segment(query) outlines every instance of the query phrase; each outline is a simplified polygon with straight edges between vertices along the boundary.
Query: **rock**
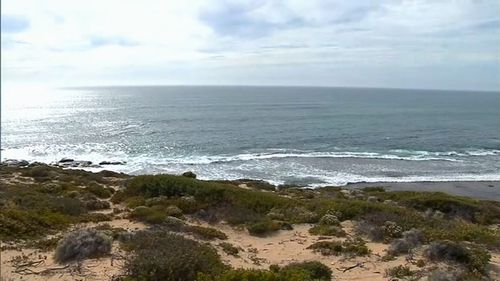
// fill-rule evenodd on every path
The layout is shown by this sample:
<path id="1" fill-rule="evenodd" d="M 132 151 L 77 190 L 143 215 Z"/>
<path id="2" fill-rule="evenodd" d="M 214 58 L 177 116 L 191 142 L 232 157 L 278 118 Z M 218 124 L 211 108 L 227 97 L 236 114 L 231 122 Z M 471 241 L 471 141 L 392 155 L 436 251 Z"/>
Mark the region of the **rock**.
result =
<path id="1" fill-rule="evenodd" d="M 62 158 L 62 159 L 57 162 L 59 163 L 63 163 L 74 162 L 74 159 L 68 158 Z"/>
<path id="2" fill-rule="evenodd" d="M 70 159 L 64 160 L 66 161 L 61 162 L 64 158 L 57 163 L 57 166 L 65 168 L 69 168 L 88 167 L 92 167 L 92 161 L 77 161 Z M 73 160 L 71 161 L 68 160 Z"/>
<path id="3" fill-rule="evenodd" d="M 367 199 L 368 202 L 374 203 L 378 202 L 378 198 L 374 196 L 369 196 Z"/>
<path id="4" fill-rule="evenodd" d="M 8 166 L 17 167 L 21 167 L 28 166 L 29 164 L 29 162 L 25 160 L 8 159 L 2 162 L 4 163 L 2 164 L 6 164 Z"/>
<path id="5" fill-rule="evenodd" d="M 184 172 L 182 175 L 182 176 L 190 178 L 196 179 L 196 174 L 191 171 L 186 171 L 188 172 Z"/>
<path id="6" fill-rule="evenodd" d="M 123 165 L 127 163 L 123 161 L 122 161 L 102 161 L 98 164 L 101 165 Z"/>

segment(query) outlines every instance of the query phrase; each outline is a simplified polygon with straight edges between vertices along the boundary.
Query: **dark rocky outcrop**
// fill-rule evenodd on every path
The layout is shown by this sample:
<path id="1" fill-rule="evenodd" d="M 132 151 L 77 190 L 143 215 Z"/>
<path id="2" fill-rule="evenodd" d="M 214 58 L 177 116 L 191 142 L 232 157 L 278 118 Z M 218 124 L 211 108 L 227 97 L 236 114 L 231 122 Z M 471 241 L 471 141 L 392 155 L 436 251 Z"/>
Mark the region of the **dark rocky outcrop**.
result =
<path id="1" fill-rule="evenodd" d="M 101 165 L 123 165 L 127 163 L 123 161 L 122 161 L 102 161 L 98 164 Z"/>
<path id="2" fill-rule="evenodd" d="M 188 172 L 184 172 L 182 175 L 182 176 L 190 178 L 196 179 L 197 175 L 196 177 L 196 174 L 191 171 L 186 171 Z"/>
<path id="3" fill-rule="evenodd" d="M 24 167 L 29 165 L 29 162 L 25 160 L 9 159 L 6 160 L 2 162 L 2 163 L 8 166 L 15 167 Z"/>

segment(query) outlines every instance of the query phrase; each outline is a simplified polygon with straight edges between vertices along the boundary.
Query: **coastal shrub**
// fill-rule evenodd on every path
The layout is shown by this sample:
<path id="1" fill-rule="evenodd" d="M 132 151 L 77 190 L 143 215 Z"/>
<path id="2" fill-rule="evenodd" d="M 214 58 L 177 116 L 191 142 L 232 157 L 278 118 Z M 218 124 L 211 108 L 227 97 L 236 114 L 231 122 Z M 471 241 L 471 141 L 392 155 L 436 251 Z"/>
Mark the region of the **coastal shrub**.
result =
<path id="1" fill-rule="evenodd" d="M 279 222 L 271 220 L 264 220 L 248 225 L 247 228 L 250 234 L 256 236 L 264 236 L 276 231 L 280 230 L 282 226 Z"/>
<path id="2" fill-rule="evenodd" d="M 195 236 L 202 239 L 212 240 L 215 239 L 225 240 L 229 237 L 223 232 L 214 228 L 209 227 L 195 226 L 186 226 L 184 229 L 185 233 L 186 232 L 192 233 Z"/>
<path id="3" fill-rule="evenodd" d="M 365 242 L 360 238 L 356 238 L 352 239 L 347 239 L 343 242 L 335 241 L 320 241 L 313 244 L 307 247 L 307 249 L 311 249 L 314 251 L 319 252 L 324 255 L 335 255 L 337 256 L 343 254 L 349 256 L 364 256 L 369 255 L 370 251 L 367 247 Z"/>
<path id="4" fill-rule="evenodd" d="M 35 240 L 29 241 L 26 245 L 31 248 L 34 248 L 39 249 L 42 251 L 50 251 L 55 249 L 59 243 L 59 241 L 63 238 L 59 235 L 51 238 L 46 238 Z"/>
<path id="5" fill-rule="evenodd" d="M 103 200 L 95 199 L 91 199 L 89 200 L 83 201 L 83 203 L 86 209 L 90 211 L 99 210 L 109 209 L 111 206 L 112 205 L 108 202 Z"/>
<path id="6" fill-rule="evenodd" d="M 141 206 L 134 208 L 130 214 L 130 218 L 145 222 L 146 223 L 154 224 L 158 224 L 164 222 L 167 216 L 167 213 L 161 208 L 155 208 L 158 206 L 148 207 L 144 206 Z"/>
<path id="7" fill-rule="evenodd" d="M 339 225 L 340 223 L 340 222 L 337 216 L 332 214 L 330 214 L 326 213 L 328 214 L 323 215 L 319 221 L 319 224 L 322 225 Z"/>
<path id="8" fill-rule="evenodd" d="M 41 166 L 36 166 L 27 168 L 22 170 L 22 175 L 28 177 L 32 177 L 36 179 L 37 180 L 44 179 L 48 179 L 51 175 L 51 171 L 54 169 L 47 165 L 39 165 Z"/>
<path id="9" fill-rule="evenodd" d="M 403 191 L 393 191 L 391 192 L 385 192 L 378 195 L 386 199 L 394 200 L 407 207 L 415 209 L 419 211 L 424 212 L 428 210 L 439 211 L 443 213 L 449 218 L 457 217 L 474 223 L 485 224 L 493 224 L 500 223 L 500 206 L 497 202 L 491 201 L 478 200 L 470 198 L 452 195 L 441 192 L 425 192 Z"/>
<path id="10" fill-rule="evenodd" d="M 63 190 L 64 192 L 64 188 L 62 185 L 55 183 L 50 182 L 42 185 L 39 190 L 43 193 L 53 194 L 57 195 L 62 193 Z"/>
<path id="11" fill-rule="evenodd" d="M 302 270 L 293 270 L 281 272 L 276 272 L 267 270 L 253 269 L 232 269 L 223 272 L 223 273 L 218 275 L 200 274 L 198 277 L 197 281 L 314 281 L 309 277 L 308 273 Z"/>
<path id="12" fill-rule="evenodd" d="M 387 243 L 391 241 L 396 238 L 400 238 L 403 232 L 403 228 L 399 226 L 393 221 L 386 221 L 380 225 L 373 222 L 368 222 L 366 220 L 356 223 L 356 233 L 360 234 L 365 235 L 371 240 L 377 242 L 383 242 Z"/>
<path id="13" fill-rule="evenodd" d="M 304 262 L 300 263 L 293 263 L 283 267 L 271 265 L 270 270 L 246 269 L 232 269 L 224 271 L 222 274 L 216 275 L 201 274 L 197 280 L 198 281 L 330 281 L 332 276 L 331 270 L 326 266 L 319 262 Z"/>
<path id="14" fill-rule="evenodd" d="M 114 189 L 110 188 L 103 187 L 103 186 L 94 182 L 87 186 L 86 189 L 87 191 L 93 194 L 99 198 L 104 199 L 110 198 L 114 192 Z"/>
<path id="15" fill-rule="evenodd" d="M 84 212 L 85 210 L 82 204 L 78 199 L 43 193 L 38 189 L 33 190 L 29 187 L 24 188 L 16 188 L 6 191 L 5 197 L 8 197 L 10 202 L 17 207 L 27 211 L 34 210 L 41 212 L 45 211 L 50 212 L 56 212 L 72 216 L 76 216 Z"/>
<path id="16" fill-rule="evenodd" d="M 473 280 L 471 279 L 459 279 L 460 273 L 461 272 L 456 271 L 436 270 L 430 272 L 427 276 L 427 280 L 430 281 L 450 281 L 469 280 Z"/>
<path id="17" fill-rule="evenodd" d="M 181 236 L 161 231 L 139 231 L 124 243 L 125 248 L 134 252 L 134 254 L 130 256 L 125 265 L 126 273 L 129 279 L 127 280 L 153 280 L 176 281 L 189 281 L 196 280 L 198 275 L 204 273 L 208 275 L 217 275 L 223 272 L 226 268 L 215 250 L 209 246 L 192 240 L 187 239 Z"/>
<path id="18" fill-rule="evenodd" d="M 118 227 L 113 227 L 107 223 L 103 223 L 105 224 L 101 224 L 93 228 L 94 229 L 100 231 L 106 235 L 112 238 L 112 240 L 118 240 L 122 237 L 121 236 L 127 235 L 128 231 L 124 228 Z"/>
<path id="19" fill-rule="evenodd" d="M 488 251 L 478 246 L 472 245 L 465 246 L 463 244 L 450 241 L 433 241 L 424 252 L 424 254 L 430 261 L 450 261 L 459 263 L 464 265 L 471 271 L 483 272 L 491 257 Z"/>
<path id="20" fill-rule="evenodd" d="M 217 205 L 223 203 L 228 204 L 264 215 L 274 207 L 282 206 L 290 203 L 291 199 L 283 198 L 271 193 L 246 190 L 227 184 L 223 184 L 212 182 L 206 182 L 181 176 L 165 175 L 149 175 L 145 176 L 138 176 L 131 179 L 128 184 L 124 192 L 128 197 L 133 196 L 141 195 L 147 198 L 162 196 L 173 197 L 193 196 L 199 204 L 205 205 L 205 207 Z"/>
<path id="21" fill-rule="evenodd" d="M 500 232 L 494 230 L 482 225 L 468 223 L 466 222 L 454 221 L 450 222 L 442 221 L 437 221 L 433 224 L 423 227 L 423 231 L 428 240 L 432 241 L 435 240 L 449 240 L 458 242 L 463 241 L 473 242 L 475 243 L 482 244 L 491 249 L 500 249 Z"/>
<path id="22" fill-rule="evenodd" d="M 239 250 L 238 248 L 234 246 L 230 243 L 226 242 L 222 242 L 218 244 L 226 254 L 234 256 L 238 256 Z"/>
<path id="23" fill-rule="evenodd" d="M 281 268 L 280 271 L 285 271 L 302 270 L 307 272 L 309 276 L 312 280 L 319 280 L 317 281 L 323 280 L 327 281 L 331 280 L 332 272 L 330 268 L 322 263 L 317 261 L 306 261 L 304 262 L 298 262 L 289 264 Z"/>
<path id="24" fill-rule="evenodd" d="M 313 223 L 318 222 L 320 216 L 304 207 L 297 204 L 288 205 L 271 208 L 266 215 L 268 218 L 278 220 L 286 220 L 295 223 Z"/>
<path id="25" fill-rule="evenodd" d="M 317 225 L 309 229 L 309 233 L 314 235 L 327 236 L 344 237 L 348 234 L 339 226 L 331 225 Z"/>
<path id="26" fill-rule="evenodd" d="M 127 198 L 124 202 L 127 207 L 130 208 L 135 208 L 140 206 L 144 206 L 146 204 L 146 200 L 144 197 L 140 196 L 134 196 Z"/>
<path id="27" fill-rule="evenodd" d="M 33 238 L 39 237 L 44 234 L 51 233 L 64 228 L 70 224 L 73 220 L 73 218 L 67 215 L 55 212 L 45 211 L 25 211 L 17 209 L 0 210 L 0 238 L 4 240 L 9 240 Z"/>
<path id="28" fill-rule="evenodd" d="M 98 257 L 104 255 L 109 254 L 111 250 L 111 238 L 94 229 L 82 229 L 69 233 L 66 237 L 61 240 L 56 249 L 54 256 L 56 261 L 62 263 L 74 260 L 80 260 L 88 258 Z"/>
<path id="29" fill-rule="evenodd" d="M 145 205 L 148 206 L 160 205 L 167 206 L 174 206 L 180 209 L 182 213 L 190 214 L 196 212 L 201 207 L 192 196 L 188 196 L 178 197 L 169 198 L 165 196 L 160 196 L 156 197 L 149 198 L 145 200 Z"/>
<path id="30" fill-rule="evenodd" d="M 385 274 L 386 272 L 386 276 L 389 276 L 395 278 L 405 279 L 408 277 L 414 276 L 416 273 L 416 271 L 411 270 L 410 267 L 401 265 L 398 265 L 398 266 L 386 269 Z"/>
<path id="31" fill-rule="evenodd" d="M 88 214 L 81 215 L 79 218 L 79 222 L 86 223 L 92 222 L 95 223 L 106 221 L 111 221 L 113 218 L 113 216 L 109 214 L 97 213 L 86 213 Z"/>
<path id="32" fill-rule="evenodd" d="M 123 202 L 123 201 L 129 197 L 123 190 L 117 190 L 110 199 L 111 202 L 115 204 L 119 204 Z"/>
<path id="33" fill-rule="evenodd" d="M 390 245 L 388 250 L 388 254 L 392 255 L 407 254 L 414 248 L 420 245 L 424 241 L 423 235 L 421 231 L 416 229 L 412 229 L 403 233 L 403 237 L 398 239 L 393 240 Z"/>
<path id="34" fill-rule="evenodd" d="M 174 205 L 169 205 L 171 206 L 168 206 L 164 209 L 165 213 L 169 216 L 177 217 L 181 217 L 183 215 L 183 211 L 178 207 Z M 161 207 L 158 209 L 162 209 Z"/>

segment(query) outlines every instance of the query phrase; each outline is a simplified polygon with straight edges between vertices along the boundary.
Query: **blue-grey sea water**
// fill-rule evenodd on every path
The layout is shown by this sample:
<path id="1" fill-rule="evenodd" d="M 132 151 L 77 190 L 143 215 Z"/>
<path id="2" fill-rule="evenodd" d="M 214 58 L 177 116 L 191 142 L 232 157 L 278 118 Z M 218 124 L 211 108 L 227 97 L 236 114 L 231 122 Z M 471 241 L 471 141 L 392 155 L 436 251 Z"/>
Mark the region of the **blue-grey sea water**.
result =
<path id="1" fill-rule="evenodd" d="M 127 161 L 125 165 L 112 165 L 105 168 L 134 174 L 194 171 L 201 179 L 226 179 L 249 178 L 262 179 L 277 183 L 292 183 L 314 186 L 331 184 L 340 185 L 352 182 L 403 181 L 500 180 L 500 93 L 488 92 L 381 89 L 290 87 L 179 87 L 171 86 L 141 87 L 137 86 L 60 89 L 38 93 L 37 89 L 11 91 L 2 98 L 2 159 L 12 158 L 53 163 L 63 157 L 99 162 L 105 160 Z"/>

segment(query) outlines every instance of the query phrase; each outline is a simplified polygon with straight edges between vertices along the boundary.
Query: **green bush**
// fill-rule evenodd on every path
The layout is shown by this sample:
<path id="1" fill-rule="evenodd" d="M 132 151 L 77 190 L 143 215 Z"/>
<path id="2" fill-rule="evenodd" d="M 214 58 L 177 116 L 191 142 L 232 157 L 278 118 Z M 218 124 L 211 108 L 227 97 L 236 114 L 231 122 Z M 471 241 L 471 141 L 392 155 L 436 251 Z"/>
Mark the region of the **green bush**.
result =
<path id="1" fill-rule="evenodd" d="M 344 237 L 348 234 L 339 226 L 329 225 L 317 225 L 309 229 L 309 233 L 314 235 L 327 236 Z"/>
<path id="2" fill-rule="evenodd" d="M 303 262 L 301 263 L 293 263 L 283 267 L 272 265 L 270 270 L 242 269 L 233 269 L 225 271 L 222 274 L 216 275 L 201 274 L 196 281 L 330 281 L 332 273 L 328 267 L 318 262 Z"/>
<path id="3" fill-rule="evenodd" d="M 386 192 L 379 195 L 384 199 L 388 199 L 396 201 L 405 206 L 411 208 L 421 211 L 432 210 L 437 210 L 449 217 L 456 217 L 464 219 L 474 223 L 485 224 L 491 224 L 500 223 L 500 205 L 498 202 L 490 201 L 483 201 L 465 197 L 455 196 L 440 192 L 424 192 L 402 191 L 395 191 L 393 192 Z"/>
<path id="4" fill-rule="evenodd" d="M 41 212 L 37 211 L 26 211 L 15 209 L 8 209 L 0 211 L 0 238 L 4 240 L 26 239 L 39 237 L 44 234 L 52 233 L 62 229 L 69 225 L 74 220 L 70 216 L 59 213 L 46 211 Z"/>
<path id="5" fill-rule="evenodd" d="M 331 280 L 332 272 L 330 268 L 320 262 L 314 261 L 308 261 L 304 262 L 292 263 L 283 267 L 280 271 L 298 270 L 302 270 L 308 272 L 310 278 L 314 280 L 323 280 L 327 281 Z"/>
<path id="6" fill-rule="evenodd" d="M 394 267 L 386 269 L 386 275 L 391 277 L 396 278 L 404 279 L 408 277 L 414 276 L 416 272 L 411 270 L 408 266 L 399 265 L 399 266 Z"/>
<path id="7" fill-rule="evenodd" d="M 264 236 L 281 229 L 281 224 L 276 221 L 270 220 L 266 220 L 258 222 L 252 224 L 246 227 L 251 235 L 260 236 Z"/>
<path id="8" fill-rule="evenodd" d="M 59 242 L 54 255 L 54 259 L 58 262 L 62 263 L 70 261 L 102 256 L 110 253 L 111 251 L 112 243 L 111 238 L 107 236 L 103 233 L 94 229 L 80 229 L 70 233 Z"/>
<path id="9" fill-rule="evenodd" d="M 91 193 L 95 195 L 99 198 L 103 199 L 110 198 L 113 194 L 115 189 L 103 187 L 102 185 L 95 183 L 91 183 L 90 185 L 86 187 L 86 190 Z"/>
<path id="10" fill-rule="evenodd" d="M 423 228 L 423 231 L 426 237 L 430 240 L 449 240 L 458 242 L 465 241 L 473 242 L 486 245 L 488 247 L 494 249 L 500 249 L 500 232 L 491 229 L 485 226 L 457 221 L 459 222 L 454 221 L 450 222 L 439 221 L 433 225 L 429 225 Z"/>
<path id="11" fill-rule="evenodd" d="M 316 242 L 308 247 L 306 248 L 319 252 L 324 255 L 340 255 L 342 254 L 350 256 L 365 256 L 370 254 L 370 251 L 363 240 L 359 238 L 353 239 L 348 239 L 343 242 L 335 241 L 322 241 Z"/>
<path id="12" fill-rule="evenodd" d="M 198 226 L 184 226 L 184 231 L 191 233 L 197 237 L 203 239 L 211 240 L 216 239 L 225 240 L 228 238 L 226 234 L 225 233 L 214 228 Z"/>
<path id="13" fill-rule="evenodd" d="M 25 176 L 30 177 L 37 178 L 48 178 L 51 174 L 51 172 L 54 168 L 51 167 L 46 165 L 39 165 L 41 166 L 36 166 L 25 169 L 22 174 Z"/>
<path id="14" fill-rule="evenodd" d="M 146 201 L 144 197 L 140 196 L 131 196 L 133 197 L 126 198 L 124 202 L 127 207 L 130 208 L 135 208 L 140 206 L 144 206 L 146 203 Z"/>
<path id="15" fill-rule="evenodd" d="M 457 262 L 462 264 L 472 271 L 476 271 L 481 273 L 485 273 L 485 266 L 489 263 L 491 256 L 488 251 L 478 246 L 470 245 L 466 246 L 460 243 L 449 241 L 434 241 L 429 246 L 424 253 L 427 258 L 433 261 L 448 261 Z"/>
<path id="16" fill-rule="evenodd" d="M 234 256 L 238 256 L 239 250 L 238 248 L 229 243 L 225 242 L 223 242 L 219 243 L 219 245 L 226 254 Z"/>
<path id="17" fill-rule="evenodd" d="M 129 280 L 151 280 L 174 281 L 189 281 L 196 280 L 198 274 L 203 273 L 211 275 L 217 275 L 223 272 L 226 268 L 215 250 L 209 246 L 190 240 L 178 235 L 162 232 L 140 231 L 135 234 L 130 240 L 124 243 L 127 249 L 134 251 L 125 266 Z"/>
<path id="18" fill-rule="evenodd" d="M 95 223 L 106 221 L 110 221 L 113 219 L 112 215 L 100 213 L 86 213 L 88 214 L 81 215 L 79 218 L 79 222 L 86 223 L 92 222 Z"/>
<path id="19" fill-rule="evenodd" d="M 165 212 L 161 206 L 155 206 L 151 207 L 139 206 L 132 210 L 131 214 L 130 212 L 130 217 L 137 220 L 152 224 L 159 224 L 163 222 L 164 222 L 167 217 L 167 213 Z"/>

